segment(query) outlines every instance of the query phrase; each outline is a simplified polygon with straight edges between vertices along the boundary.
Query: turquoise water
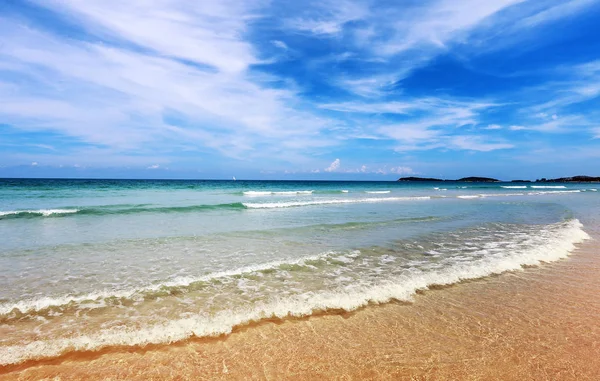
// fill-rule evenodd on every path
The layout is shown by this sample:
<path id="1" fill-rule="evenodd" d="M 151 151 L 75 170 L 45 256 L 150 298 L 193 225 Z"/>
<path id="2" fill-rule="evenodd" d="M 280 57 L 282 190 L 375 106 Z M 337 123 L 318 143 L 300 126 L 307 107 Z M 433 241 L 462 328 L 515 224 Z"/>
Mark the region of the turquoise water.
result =
<path id="1" fill-rule="evenodd" d="M 370 303 L 411 299 L 416 291 L 434 284 L 447 284 L 564 258 L 597 227 L 600 208 L 599 184 L 328 182 L 290 181 L 23 180 L 5 179 L 0 182 L 0 364 L 16 363 L 26 359 L 56 356 L 72 350 L 92 350 L 112 345 L 139 345 L 177 341 L 193 336 L 212 336 L 227 333 L 235 326 L 270 317 L 302 316 L 329 309 L 355 309 Z"/>

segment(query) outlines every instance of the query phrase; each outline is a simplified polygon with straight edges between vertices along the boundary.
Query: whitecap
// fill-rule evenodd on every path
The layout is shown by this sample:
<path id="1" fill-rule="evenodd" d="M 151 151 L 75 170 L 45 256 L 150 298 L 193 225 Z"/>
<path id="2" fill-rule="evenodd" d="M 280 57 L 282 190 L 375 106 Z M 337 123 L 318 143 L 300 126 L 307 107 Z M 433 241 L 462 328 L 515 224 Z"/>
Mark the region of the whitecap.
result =
<path id="1" fill-rule="evenodd" d="M 29 214 L 47 216 L 63 214 L 69 214 L 76 213 L 80 211 L 79 209 L 41 209 L 37 210 L 24 210 L 4 211 L 0 211 L 0 217 L 3 216 L 12 215 Z"/>
<path id="2" fill-rule="evenodd" d="M 322 200 L 300 201 L 282 202 L 264 203 L 242 203 L 246 208 L 255 209 L 262 209 L 283 208 L 296 207 L 320 205 L 346 204 L 363 203 L 392 202 L 396 201 L 427 200 L 432 197 L 426 196 L 420 196 L 418 197 L 395 197 L 373 198 L 340 199 L 328 199 Z"/>
<path id="3" fill-rule="evenodd" d="M 242 195 L 254 197 L 265 196 L 277 195 L 282 196 L 305 195 L 310 195 L 315 191 L 311 190 L 300 190 L 296 191 L 244 191 Z"/>

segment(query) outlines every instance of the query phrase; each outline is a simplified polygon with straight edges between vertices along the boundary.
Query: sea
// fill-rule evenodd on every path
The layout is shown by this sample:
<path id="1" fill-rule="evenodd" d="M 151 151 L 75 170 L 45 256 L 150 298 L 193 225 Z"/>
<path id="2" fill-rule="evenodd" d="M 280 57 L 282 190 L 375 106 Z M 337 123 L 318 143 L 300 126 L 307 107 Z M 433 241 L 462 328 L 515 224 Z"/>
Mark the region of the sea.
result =
<path id="1" fill-rule="evenodd" d="M 63 356 L 73 352 L 174 343 L 196 338 L 221 336 L 263 320 L 296 318 L 337 311 L 350 311 L 392 301 L 411 302 L 419 291 L 564 260 L 600 226 L 600 184 L 551 183 L 381 182 L 293 181 L 0 179 L 0 366 Z"/>

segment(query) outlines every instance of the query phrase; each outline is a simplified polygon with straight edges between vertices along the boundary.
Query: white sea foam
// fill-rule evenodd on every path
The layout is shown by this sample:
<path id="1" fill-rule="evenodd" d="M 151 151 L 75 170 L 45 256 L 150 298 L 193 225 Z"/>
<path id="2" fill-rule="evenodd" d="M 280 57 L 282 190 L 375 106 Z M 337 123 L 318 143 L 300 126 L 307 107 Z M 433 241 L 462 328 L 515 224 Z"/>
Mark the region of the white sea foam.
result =
<path id="1" fill-rule="evenodd" d="M 311 195 L 313 192 L 313 190 L 300 190 L 298 191 L 245 191 L 242 193 L 246 196 L 250 196 L 255 197 L 260 196 L 281 195 L 281 196 L 304 195 Z"/>
<path id="2" fill-rule="evenodd" d="M 383 191 L 365 191 L 365 193 L 372 194 L 387 194 L 391 192 L 390 190 L 385 190 Z"/>
<path id="3" fill-rule="evenodd" d="M 502 188 L 511 189 L 525 189 L 528 187 L 526 186 L 501 186 Z"/>
<path id="4" fill-rule="evenodd" d="M 57 214 L 68 214 L 75 213 L 79 212 L 79 209 L 40 209 L 38 210 L 24 210 L 4 211 L 0 211 L 0 217 L 9 215 L 30 214 L 46 216 L 49 216 Z"/>
<path id="5" fill-rule="evenodd" d="M 91 351 L 110 346 L 142 346 L 150 344 L 172 343 L 194 337 L 209 337 L 230 333 L 234 327 L 267 318 L 278 318 L 308 316 L 317 311 L 336 309 L 351 311 L 371 303 L 384 303 L 393 299 L 402 300 L 411 300 L 417 290 L 424 289 L 433 284 L 444 285 L 491 275 L 513 270 L 521 270 L 523 265 L 537 265 L 541 262 L 556 261 L 569 255 L 577 243 L 589 238 L 578 220 L 572 220 L 546 229 L 531 237 L 528 248 L 509 248 L 496 255 L 485 256 L 475 261 L 458 261 L 448 268 L 435 268 L 431 270 L 416 270 L 374 285 L 362 285 L 347 289 L 326 291 L 298 295 L 291 297 L 276 297 L 249 307 L 245 307 L 209 314 L 203 313 L 146 327 L 137 328 L 121 326 L 102 330 L 92 334 L 67 337 L 49 340 L 38 340 L 26 344 L 4 346 L 0 347 L 0 364 L 5 365 L 18 363 L 30 359 L 55 357 L 69 351 Z"/>
<path id="6" fill-rule="evenodd" d="M 341 190 L 342 193 L 347 193 L 350 191 L 346 190 Z"/>
<path id="7" fill-rule="evenodd" d="M 246 208 L 253 209 L 261 209 L 284 208 L 317 205 L 351 204 L 358 203 L 366 203 L 389 202 L 398 201 L 421 200 L 431 199 L 431 196 L 415 196 L 413 197 L 407 196 L 405 197 L 392 197 L 337 199 L 328 199 L 304 201 L 298 201 L 262 203 L 252 203 L 248 202 L 243 204 Z M 459 195 L 455 198 L 464 199 L 473 199 L 491 197 L 522 196 L 531 196 L 553 194 L 561 194 L 580 193 L 582 190 L 553 190 L 543 191 L 542 190 L 523 193 L 488 193 Z M 440 198 L 438 195 L 433 198 Z M 390 192 L 388 191 L 378 191 L 381 192 Z"/>
<path id="8" fill-rule="evenodd" d="M 555 191 L 539 191 L 523 193 L 485 193 L 474 195 L 459 195 L 455 198 L 466 199 L 471 199 L 492 197 L 496 197 L 519 196 L 535 196 L 540 195 L 559 194 L 563 194 L 580 193 L 582 190 L 559 190 Z"/>
<path id="9" fill-rule="evenodd" d="M 267 196 L 272 194 L 272 192 L 270 191 L 245 191 L 244 190 L 243 195 L 248 196 Z"/>
<path id="10" fill-rule="evenodd" d="M 532 185 L 531 188 L 538 189 L 564 189 L 567 187 L 565 186 L 538 186 Z"/>
<path id="11" fill-rule="evenodd" d="M 523 196 L 527 194 L 523 193 L 498 193 L 496 194 L 489 193 L 485 194 L 479 194 L 480 197 L 495 197 L 514 196 Z"/>
<path id="12" fill-rule="evenodd" d="M 554 194 L 562 194 L 575 193 L 579 193 L 582 191 L 580 190 L 564 190 L 562 191 L 545 191 L 529 192 L 528 195 L 535 195 Z"/>
<path id="13" fill-rule="evenodd" d="M 425 200 L 432 198 L 428 196 L 420 196 L 418 197 L 393 197 L 371 198 L 340 199 L 328 199 L 322 200 L 300 201 L 282 202 L 264 203 L 243 203 L 244 207 L 255 209 L 262 209 L 283 208 L 307 206 L 318 205 L 346 204 L 363 203 L 391 202 L 396 201 Z"/>
<path id="14" fill-rule="evenodd" d="M 57 307 L 67 305 L 73 303 L 80 303 L 85 301 L 100 300 L 110 298 L 124 298 L 131 299 L 140 294 L 157 291 L 163 288 L 178 287 L 186 287 L 195 282 L 208 281 L 216 279 L 278 268 L 283 265 L 302 265 L 310 261 L 313 261 L 336 255 L 342 254 L 334 251 L 328 251 L 315 255 L 302 257 L 297 259 L 287 259 L 246 266 L 234 269 L 210 273 L 206 275 L 198 277 L 178 277 L 165 282 L 144 287 L 119 290 L 105 290 L 97 292 L 80 295 L 68 295 L 53 297 L 45 297 L 27 300 L 23 300 L 15 303 L 4 303 L 0 304 L 0 315 L 5 315 L 10 313 L 15 309 L 23 313 L 38 311 L 51 307 Z M 356 256 L 359 251 L 354 249 L 348 256 Z M 102 307 L 103 303 L 99 303 L 96 307 Z M 92 306 L 86 303 L 86 309 Z"/>

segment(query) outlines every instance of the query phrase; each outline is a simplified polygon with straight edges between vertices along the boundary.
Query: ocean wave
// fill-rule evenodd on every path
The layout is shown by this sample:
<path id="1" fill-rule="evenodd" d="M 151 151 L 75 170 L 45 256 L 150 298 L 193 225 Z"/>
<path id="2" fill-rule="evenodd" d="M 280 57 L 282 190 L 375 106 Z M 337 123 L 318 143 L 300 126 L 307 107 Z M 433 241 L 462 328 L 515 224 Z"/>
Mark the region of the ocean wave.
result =
<path id="1" fill-rule="evenodd" d="M 392 197 L 370 198 L 340 199 L 315 200 L 307 201 L 276 202 L 270 203 L 243 203 L 244 206 L 251 209 L 263 209 L 282 208 L 297 207 L 319 205 L 347 204 L 364 203 L 390 202 L 397 201 L 426 200 L 432 198 L 428 196 L 419 196 L 417 197 Z"/>
<path id="2" fill-rule="evenodd" d="M 297 191 L 244 191 L 243 194 L 245 196 L 257 197 L 258 196 L 269 196 L 273 195 L 280 196 L 307 195 L 310 195 L 315 191 L 311 190 L 299 190 Z"/>
<path id="3" fill-rule="evenodd" d="M 80 215 L 121 215 L 143 213 L 184 213 L 221 210 L 269 209 L 321 205 L 350 204 L 419 200 L 446 198 L 473 199 L 485 197 L 522 196 L 526 195 L 531 196 L 539 195 L 578 193 L 588 191 L 596 191 L 596 189 L 581 190 L 577 189 L 569 190 L 540 190 L 523 193 L 492 193 L 470 194 L 451 196 L 416 196 L 384 197 L 315 199 L 304 201 L 284 201 L 260 203 L 256 202 L 239 202 L 220 204 L 210 204 L 179 206 L 153 206 L 148 204 L 130 205 L 112 205 L 81 207 L 68 207 L 52 209 L 24 210 L 0 211 L 0 219 L 55 217 L 62 217 Z M 346 190 L 330 191 L 330 193 L 346 193 Z M 298 192 L 313 192 L 311 191 L 294 191 L 294 194 L 310 194 Z M 387 193 L 391 191 L 370 191 L 370 193 Z M 288 195 L 289 192 L 279 192 Z M 436 191 L 447 190 L 443 188 Z"/>
<path id="4" fill-rule="evenodd" d="M 387 194 L 391 192 L 390 190 L 384 190 L 382 191 L 365 191 L 365 193 L 370 194 Z"/>
<path id="5" fill-rule="evenodd" d="M 83 207 L 71 209 L 52 209 L 26 210 L 4 211 L 0 212 L 0 219 L 17 218 L 27 218 L 78 215 L 106 215 L 125 214 L 146 213 L 150 212 L 155 213 L 166 213 L 189 212 L 229 209 L 246 209 L 242 203 L 229 203 L 227 204 L 213 204 L 165 207 L 140 205 L 139 206 L 125 207 L 121 205 L 94 206 L 90 207 Z"/>
<path id="6" fill-rule="evenodd" d="M 562 185 L 560 186 L 538 186 L 532 185 L 531 188 L 536 189 L 564 189 L 567 187 Z"/>
<path id="7" fill-rule="evenodd" d="M 327 189 L 324 189 L 320 190 L 316 190 L 312 193 L 315 194 L 345 194 L 350 192 L 347 190 L 341 190 Z"/>
<path id="8" fill-rule="evenodd" d="M 117 290 L 113 289 L 78 295 L 74 294 L 51 296 L 22 300 L 15 303 L 8 302 L 0 303 L 0 324 L 7 319 L 9 313 L 20 318 L 26 315 L 45 314 L 49 308 L 56 311 L 66 308 L 98 309 L 109 305 L 111 301 L 117 302 L 121 299 L 133 300 L 167 292 L 185 292 L 187 288 L 201 282 L 210 282 L 221 278 L 237 276 L 250 273 L 277 269 L 282 266 L 303 266 L 309 262 L 346 255 L 349 253 L 337 251 L 329 251 L 318 254 L 292 259 L 284 259 L 222 271 L 213 272 L 202 276 L 190 277 L 179 277 L 163 282 L 140 287 Z M 301 228 L 336 230 L 356 229 L 405 223 L 440 221 L 441 217 L 429 216 L 422 217 L 409 217 L 390 220 L 374 221 L 350 222 L 338 224 L 318 224 Z M 354 255 L 359 250 L 354 250 L 349 254 Z"/>
<path id="9" fill-rule="evenodd" d="M 548 195 L 569 194 L 576 193 L 580 193 L 582 190 L 559 190 L 555 191 L 535 191 L 523 193 L 486 193 L 466 195 L 459 195 L 455 198 L 464 199 L 472 199 L 492 197 L 497 197 L 520 196 L 529 196 Z"/>
<path id="10" fill-rule="evenodd" d="M 80 209 L 40 209 L 38 210 L 24 210 L 4 211 L 0 211 L 0 219 L 5 218 L 31 217 L 40 216 L 45 217 L 63 215 L 76 213 L 80 212 Z"/>
<path id="11" fill-rule="evenodd" d="M 529 192 L 528 195 L 536 195 L 555 194 L 564 194 L 575 193 L 579 193 L 582 191 L 580 190 L 561 190 L 559 191 L 543 191 Z"/>
<path id="12" fill-rule="evenodd" d="M 15 303 L 4 303 L 0 304 L 0 317 L 13 313 L 17 313 L 19 315 L 42 311 L 52 308 L 67 306 L 72 306 L 84 302 L 98 302 L 95 304 L 86 303 L 86 308 L 92 309 L 105 306 L 105 300 L 127 299 L 134 300 L 139 296 L 143 297 L 146 294 L 151 294 L 155 292 L 168 289 L 173 292 L 174 289 L 187 287 L 195 283 L 212 281 L 220 278 L 236 276 L 248 273 L 263 271 L 277 268 L 283 265 L 302 265 L 308 262 L 325 258 L 334 255 L 339 255 L 341 252 L 329 251 L 320 254 L 304 257 L 297 259 L 288 259 L 273 261 L 255 265 L 246 266 L 230 270 L 216 272 L 197 277 L 178 277 L 162 283 L 136 288 L 120 290 L 105 290 L 97 292 L 80 295 L 67 295 L 55 297 L 45 297 L 19 301 Z"/>
<path id="13" fill-rule="evenodd" d="M 151 344 L 166 344 L 185 340 L 194 337 L 213 337 L 231 333 L 234 328 L 267 319 L 309 316 L 313 314 L 330 310 L 352 311 L 372 303 L 378 304 L 396 300 L 411 301 L 416 292 L 437 285 L 446 285 L 515 270 L 521 270 L 523 265 L 538 265 L 543 262 L 551 262 L 567 257 L 574 249 L 576 244 L 589 238 L 580 222 L 574 219 L 544 227 L 541 231 L 528 237 L 527 246 L 509 245 L 495 255 L 484 255 L 473 261 L 456 261 L 451 267 L 443 268 L 415 269 L 405 275 L 384 280 L 376 284 L 362 284 L 351 288 L 321 291 L 285 297 L 281 296 L 232 310 L 219 311 L 212 314 L 202 313 L 147 326 L 126 327 L 122 325 L 87 334 L 44 340 L 38 340 L 23 344 L 0 346 L 0 365 L 8 365 L 34 359 L 51 358 L 75 351 L 93 351 L 112 346 L 143 346 Z"/>
<path id="14" fill-rule="evenodd" d="M 484 197 L 496 197 L 515 196 L 525 196 L 529 194 L 527 193 L 498 193 L 494 194 L 492 193 L 489 193 L 485 194 L 480 194 L 477 196 Z M 530 194 L 533 195 L 533 193 Z"/>
<path id="15" fill-rule="evenodd" d="M 528 187 L 526 186 L 501 186 L 501 188 L 510 189 L 525 189 Z"/>

